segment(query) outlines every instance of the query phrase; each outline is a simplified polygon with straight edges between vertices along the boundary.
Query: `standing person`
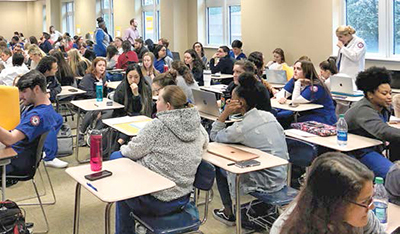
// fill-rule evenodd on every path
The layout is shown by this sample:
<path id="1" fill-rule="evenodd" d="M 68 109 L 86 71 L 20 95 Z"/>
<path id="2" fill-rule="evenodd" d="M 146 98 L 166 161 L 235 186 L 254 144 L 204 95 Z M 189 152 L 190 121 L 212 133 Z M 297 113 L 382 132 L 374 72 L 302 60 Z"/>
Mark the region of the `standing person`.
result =
<path id="1" fill-rule="evenodd" d="M 57 31 L 54 26 L 50 26 L 49 29 L 50 39 L 52 43 L 52 44 L 56 42 L 58 39 L 58 38 L 63 36 L 61 32 Z"/>
<path id="2" fill-rule="evenodd" d="M 154 64 L 155 58 L 152 52 L 146 52 L 143 56 L 142 62 L 142 66 L 141 70 L 144 77 L 145 77 L 149 84 L 152 84 L 152 82 L 156 75 L 160 74 L 158 73 L 160 72 L 155 69 Z"/>
<path id="3" fill-rule="evenodd" d="M 233 74 L 233 69 L 234 61 L 229 55 L 229 48 L 226 46 L 220 46 L 217 51 L 212 57 L 210 60 L 210 67 L 212 74 L 214 74 L 218 72 L 220 72 L 223 74 Z M 217 57 L 218 58 L 218 62 L 216 62 Z"/>
<path id="4" fill-rule="evenodd" d="M 137 52 L 132 51 L 131 48 L 132 47 L 129 41 L 125 41 L 122 43 L 122 47 L 124 52 L 120 55 L 119 54 L 118 61 L 116 67 L 118 69 L 126 69 L 129 63 L 138 63 L 139 61 L 138 57 L 136 53 Z"/>
<path id="5" fill-rule="evenodd" d="M 133 17 L 130 21 L 130 27 L 126 29 L 124 34 L 123 39 L 124 41 L 127 40 L 129 41 L 131 45 L 134 45 L 135 39 L 140 38 L 139 32 L 137 28 L 138 27 L 138 23 L 136 19 L 134 18 Z"/>
<path id="6" fill-rule="evenodd" d="M 300 192 L 295 199 L 284 212 L 275 222 L 270 230 L 270 234 L 290 234 L 294 233 L 301 234 L 319 233 L 330 234 L 346 233 L 347 234 L 382 234 L 386 233 L 373 212 L 374 207 L 373 198 L 373 184 L 374 174 L 363 165 L 353 158 L 337 152 L 330 152 L 317 157 L 312 164 L 304 187 Z"/>
<path id="7" fill-rule="evenodd" d="M 339 49 L 336 63 L 339 73 L 343 73 L 353 78 L 354 82 L 359 71 L 363 71 L 365 67 L 365 63 L 366 45 L 363 39 L 355 35 L 356 31 L 353 27 L 349 26 L 339 26 L 336 31 L 336 35 L 338 39 L 337 45 Z"/>
<path id="8" fill-rule="evenodd" d="M 205 55 L 203 45 L 199 42 L 195 42 L 192 47 L 192 50 L 193 48 L 201 59 L 203 63 L 204 67 L 206 67 L 207 63 L 207 57 Z"/>
<path id="9" fill-rule="evenodd" d="M 139 59 L 139 61 L 142 61 L 143 57 L 144 54 L 149 51 L 144 45 L 143 39 L 139 38 L 135 39 L 134 47 Z"/>
<path id="10" fill-rule="evenodd" d="M 330 84 L 331 80 L 330 78 L 334 75 L 338 73 L 338 72 L 335 61 L 333 58 L 328 58 L 327 60 L 323 61 L 319 64 L 320 70 L 320 77 L 323 82 L 324 80 L 325 85 L 327 86 L 329 90 L 331 89 L 331 85 Z"/>
<path id="11" fill-rule="evenodd" d="M 194 49 L 189 49 L 185 51 L 184 56 L 184 61 L 185 63 L 189 68 L 192 73 L 194 78 L 198 84 L 199 86 L 203 86 L 204 84 L 203 70 L 204 66 L 198 55 Z"/>
<path id="12" fill-rule="evenodd" d="M 108 45 L 109 47 L 110 41 L 110 37 L 106 31 L 106 25 L 104 20 L 102 17 L 98 17 L 97 20 L 98 26 L 95 31 L 94 36 L 95 34 L 95 40 L 94 51 L 97 57 L 98 56 L 106 57 L 106 49 Z"/>
<path id="13" fill-rule="evenodd" d="M 169 69 L 173 60 L 173 59 L 167 56 L 167 50 L 165 46 L 163 45 L 156 45 L 155 49 L 154 50 L 154 54 L 156 59 L 154 62 L 154 67 L 161 73 L 165 72 L 164 69 L 164 65 L 167 65 Z"/>
<path id="14" fill-rule="evenodd" d="M 55 102 L 57 94 L 61 93 L 61 85 L 58 80 L 55 76 L 58 69 L 57 59 L 53 56 L 49 55 L 44 57 L 43 57 L 36 68 L 39 71 L 46 77 L 47 87 L 49 91 L 50 96 L 49 98 L 51 102 Z"/>
<path id="15" fill-rule="evenodd" d="M 234 40 L 231 45 L 232 46 L 232 50 L 229 53 L 230 57 L 236 60 L 245 59 L 246 59 L 246 55 L 242 52 L 242 48 L 243 44 L 240 40 Z"/>

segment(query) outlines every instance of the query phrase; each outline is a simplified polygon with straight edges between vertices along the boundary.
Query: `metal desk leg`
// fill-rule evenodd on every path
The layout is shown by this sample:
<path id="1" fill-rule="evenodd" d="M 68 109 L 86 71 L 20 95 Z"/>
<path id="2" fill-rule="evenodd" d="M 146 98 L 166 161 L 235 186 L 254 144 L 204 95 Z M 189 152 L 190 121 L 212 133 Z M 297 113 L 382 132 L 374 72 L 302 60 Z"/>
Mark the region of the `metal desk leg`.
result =
<path id="1" fill-rule="evenodd" d="M 75 157 L 78 162 L 79 162 L 79 142 L 80 132 L 79 128 L 80 120 L 80 108 L 78 108 L 77 116 L 77 120 L 76 135 L 76 149 L 75 151 L 76 155 Z"/>
<path id="2" fill-rule="evenodd" d="M 110 218 L 111 206 L 112 208 L 113 203 L 107 203 L 105 210 L 105 232 L 106 234 L 110 234 L 111 233 Z"/>
<path id="3" fill-rule="evenodd" d="M 235 188 L 236 198 L 236 234 L 241 234 L 242 230 L 241 225 L 241 211 L 240 194 L 240 174 L 236 174 L 236 184 Z"/>
<path id="4" fill-rule="evenodd" d="M 75 200 L 74 217 L 74 221 L 73 234 L 78 234 L 79 232 L 79 222 L 80 208 L 80 204 L 81 188 L 81 184 L 79 183 L 77 183 L 76 187 L 75 196 Z"/>
<path id="5" fill-rule="evenodd" d="M 5 193 L 6 185 L 6 165 L 1 166 L 3 167 L 2 176 L 2 201 L 5 201 L 6 197 Z"/>

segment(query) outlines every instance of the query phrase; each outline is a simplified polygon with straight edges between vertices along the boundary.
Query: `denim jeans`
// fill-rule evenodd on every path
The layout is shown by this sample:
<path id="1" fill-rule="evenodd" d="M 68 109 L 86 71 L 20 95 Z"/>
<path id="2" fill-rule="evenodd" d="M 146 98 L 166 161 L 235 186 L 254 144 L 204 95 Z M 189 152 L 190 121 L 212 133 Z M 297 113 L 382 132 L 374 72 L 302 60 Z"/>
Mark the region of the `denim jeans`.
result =
<path id="1" fill-rule="evenodd" d="M 230 193 L 229 188 L 227 177 L 227 173 L 224 169 L 217 167 L 215 167 L 216 171 L 216 179 L 218 190 L 220 194 L 221 200 L 224 207 L 232 207 L 232 201 Z"/>

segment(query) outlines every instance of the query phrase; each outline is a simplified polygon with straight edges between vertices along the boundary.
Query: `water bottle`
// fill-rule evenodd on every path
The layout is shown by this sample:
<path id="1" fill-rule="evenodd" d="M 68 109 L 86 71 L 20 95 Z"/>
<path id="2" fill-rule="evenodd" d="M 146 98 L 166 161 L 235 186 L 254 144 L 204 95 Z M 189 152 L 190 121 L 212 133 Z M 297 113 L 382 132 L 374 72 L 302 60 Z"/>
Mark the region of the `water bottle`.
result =
<path id="1" fill-rule="evenodd" d="M 339 117 L 339 119 L 336 125 L 337 135 L 337 141 L 339 146 L 344 147 L 347 145 L 348 135 L 348 127 L 346 121 L 344 117 L 344 114 L 340 114 Z"/>
<path id="2" fill-rule="evenodd" d="M 101 131 L 95 129 L 95 130 L 92 131 L 90 137 L 90 162 L 91 170 L 94 171 L 100 171 L 102 168 L 102 135 Z"/>
<path id="3" fill-rule="evenodd" d="M 380 222 L 384 227 L 384 229 L 386 229 L 387 223 L 387 216 L 388 200 L 388 196 L 385 188 L 383 183 L 383 178 L 379 177 L 376 177 L 375 179 L 374 194 L 373 198 L 375 209 L 374 207 L 374 212 L 376 216 Z"/>
<path id="4" fill-rule="evenodd" d="M 103 100 L 103 82 L 101 80 L 98 82 L 96 82 L 96 101 L 98 102 L 102 102 Z"/>

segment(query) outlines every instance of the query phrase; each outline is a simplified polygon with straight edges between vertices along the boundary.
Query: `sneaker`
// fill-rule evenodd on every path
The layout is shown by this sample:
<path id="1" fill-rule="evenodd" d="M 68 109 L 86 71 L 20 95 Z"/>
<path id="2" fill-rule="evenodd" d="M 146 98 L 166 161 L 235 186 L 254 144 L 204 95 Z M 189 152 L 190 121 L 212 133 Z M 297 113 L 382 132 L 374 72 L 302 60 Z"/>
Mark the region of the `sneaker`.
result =
<path id="1" fill-rule="evenodd" d="M 55 158 L 51 161 L 46 161 L 44 162 L 46 166 L 50 167 L 59 168 L 64 168 L 68 166 L 68 163 L 57 158 Z"/>
<path id="2" fill-rule="evenodd" d="M 235 221 L 236 221 L 234 216 L 232 215 L 228 217 L 224 212 L 224 208 L 220 208 L 222 209 L 217 209 L 213 210 L 213 217 L 217 220 L 229 226 L 234 226 L 236 225 Z"/>

